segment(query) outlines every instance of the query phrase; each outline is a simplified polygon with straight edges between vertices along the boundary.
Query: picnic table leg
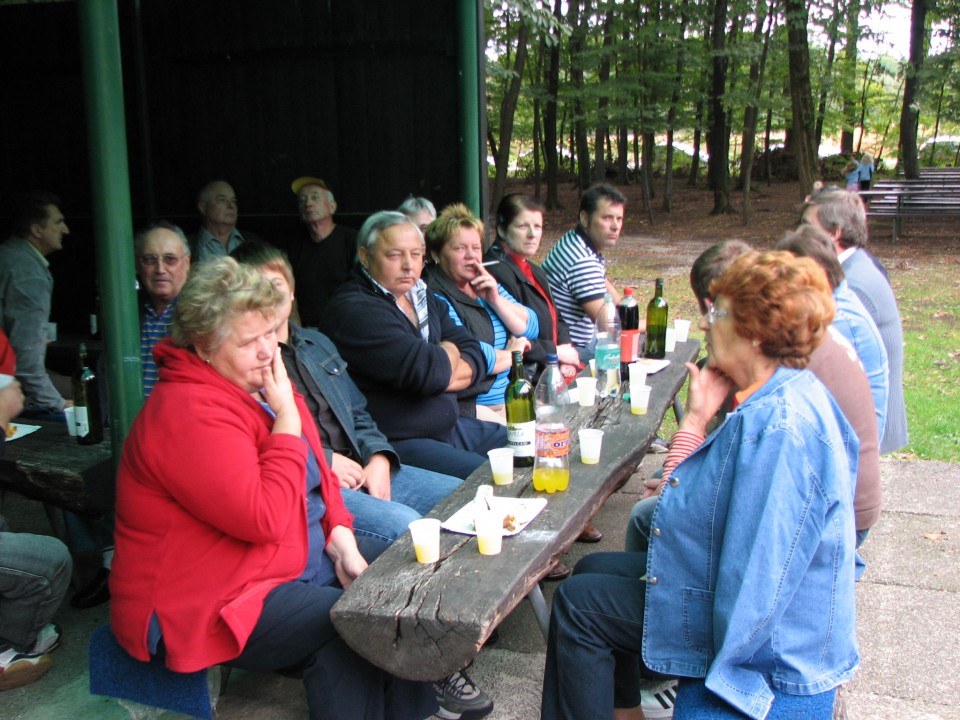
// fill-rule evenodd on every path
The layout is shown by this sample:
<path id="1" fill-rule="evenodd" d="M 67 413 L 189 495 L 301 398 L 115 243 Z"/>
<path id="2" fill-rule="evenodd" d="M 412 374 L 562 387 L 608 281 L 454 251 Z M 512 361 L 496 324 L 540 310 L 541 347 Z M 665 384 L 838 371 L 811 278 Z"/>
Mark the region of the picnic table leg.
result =
<path id="1" fill-rule="evenodd" d="M 527 599 L 530 603 L 545 640 L 548 640 L 549 634 L 549 627 L 550 613 L 544 598 L 542 591 L 541 583 L 537 583 L 530 591 L 527 595 Z"/>

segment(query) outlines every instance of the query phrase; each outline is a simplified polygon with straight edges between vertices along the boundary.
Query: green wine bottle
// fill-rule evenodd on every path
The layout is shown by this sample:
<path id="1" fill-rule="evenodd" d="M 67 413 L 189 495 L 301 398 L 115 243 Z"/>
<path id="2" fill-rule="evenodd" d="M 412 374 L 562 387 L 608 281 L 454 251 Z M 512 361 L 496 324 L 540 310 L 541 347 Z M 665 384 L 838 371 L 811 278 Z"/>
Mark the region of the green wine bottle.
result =
<path id="1" fill-rule="evenodd" d="M 647 307 L 645 356 L 649 358 L 663 359 L 666 354 L 666 334 L 668 319 L 668 303 L 663 296 L 663 278 L 656 278 L 654 297 L 649 302 Z"/>
<path id="2" fill-rule="evenodd" d="M 514 351 L 512 355 L 513 361 L 510 382 L 505 393 L 505 402 L 507 421 L 508 446 L 514 450 L 514 466 L 528 467 L 533 465 L 535 453 L 536 427 L 536 419 L 534 407 L 534 387 L 525 377 L 522 352 Z"/>

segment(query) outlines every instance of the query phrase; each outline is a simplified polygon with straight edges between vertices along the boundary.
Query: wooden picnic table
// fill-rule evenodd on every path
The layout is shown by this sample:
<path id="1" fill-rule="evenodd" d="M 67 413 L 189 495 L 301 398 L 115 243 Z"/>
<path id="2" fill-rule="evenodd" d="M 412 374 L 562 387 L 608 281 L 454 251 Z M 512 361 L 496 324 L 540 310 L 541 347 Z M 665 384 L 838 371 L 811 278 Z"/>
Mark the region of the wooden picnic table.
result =
<path id="1" fill-rule="evenodd" d="M 904 217 L 960 216 L 960 182 L 953 179 L 934 179 L 921 177 L 917 180 L 883 180 L 876 183 L 871 189 L 859 192 L 867 204 L 867 216 L 872 219 L 881 218 L 892 218 L 892 238 L 895 243 L 901 234 Z"/>
<path id="2" fill-rule="evenodd" d="M 689 339 L 668 356 L 670 364 L 646 380 L 653 389 L 647 415 L 632 415 L 628 401 L 598 398 L 597 406 L 577 409 L 571 422 L 570 483 L 567 491 L 550 495 L 533 491 L 531 468 L 515 468 L 513 484 L 495 487 L 496 497 L 547 498 L 547 505 L 521 533 L 504 539 L 500 555 L 480 556 L 474 536 L 441 531 L 439 562 L 428 564 L 417 564 L 409 532 L 400 538 L 357 579 L 332 608 L 331 616 L 340 635 L 361 656 L 398 677 L 423 680 L 439 679 L 466 666 L 479 651 L 491 631 L 528 595 L 544 632 L 549 615 L 538 582 L 566 550 L 605 501 L 632 474 L 650 446 L 687 375 L 683 362 L 697 359 L 700 343 Z M 428 515 L 443 520 L 474 499 L 478 485 L 493 483 L 489 465 L 483 465 Z M 604 429 L 600 464 L 580 464 L 576 430 L 585 426 Z"/>
<path id="3" fill-rule="evenodd" d="M 15 419 L 13 424 L 39 425 L 41 429 L 23 437 L 6 443 L 0 462 L 0 492 L 11 490 L 29 498 L 43 502 L 55 533 L 64 540 L 65 534 L 62 523 L 50 509 L 54 507 L 92 517 L 102 517 L 113 509 L 115 497 L 115 474 L 110 439 L 106 438 L 102 443 L 86 446 L 78 444 L 75 438 L 69 436 L 65 422 L 60 422 Z"/>

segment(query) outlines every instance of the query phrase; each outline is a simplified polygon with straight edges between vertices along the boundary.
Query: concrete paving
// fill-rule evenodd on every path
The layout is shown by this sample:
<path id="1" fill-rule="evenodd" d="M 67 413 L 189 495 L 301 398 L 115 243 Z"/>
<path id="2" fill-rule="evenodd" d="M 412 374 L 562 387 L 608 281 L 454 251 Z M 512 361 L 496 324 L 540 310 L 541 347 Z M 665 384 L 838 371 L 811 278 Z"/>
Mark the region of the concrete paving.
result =
<path id="1" fill-rule="evenodd" d="M 870 566 L 857 588 L 858 627 L 863 662 L 858 676 L 843 690 L 848 720 L 960 720 L 960 687 L 955 674 L 960 656 L 960 464 L 883 459 L 882 464 L 885 509 L 862 550 Z M 54 655 L 55 667 L 37 683 L 0 694 L 0 717 L 4 720 L 122 720 L 130 716 L 115 701 L 88 694 L 86 644 L 92 629 L 108 622 L 108 605 L 78 612 L 65 603 L 56 619 L 65 629 L 65 643 Z M 531 720 L 538 717 L 545 644 L 528 604 L 523 602 L 501 625 L 499 642 L 480 653 L 471 672 L 497 703 L 490 720 Z M 220 720 L 302 720 L 307 714 L 300 682 L 274 675 L 235 671 L 217 709 Z M 664 456 L 648 455 L 635 476 L 609 500 L 594 522 L 606 535 L 599 545 L 576 544 L 565 560 L 570 564 L 589 551 L 622 549 L 624 521 L 641 488 L 638 480 L 658 467 Z M 14 529 L 47 533 L 48 527 L 38 504 L 8 494 L 3 510 Z M 546 584 L 546 595 L 549 603 L 553 586 Z"/>

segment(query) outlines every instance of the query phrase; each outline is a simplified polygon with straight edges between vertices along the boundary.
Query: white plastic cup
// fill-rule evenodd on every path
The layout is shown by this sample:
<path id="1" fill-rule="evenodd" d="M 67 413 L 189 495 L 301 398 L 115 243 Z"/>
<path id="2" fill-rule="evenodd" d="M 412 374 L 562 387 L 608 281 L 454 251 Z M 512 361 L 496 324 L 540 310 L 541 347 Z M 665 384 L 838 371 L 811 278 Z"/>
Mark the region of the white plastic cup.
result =
<path id="1" fill-rule="evenodd" d="M 494 483 L 496 485 L 510 485 L 513 481 L 513 472 L 514 452 L 513 448 L 498 448 L 487 451 Z"/>
<path id="2" fill-rule="evenodd" d="M 74 437 L 77 435 L 75 412 L 75 407 L 68 407 L 64 409 L 65 418 L 69 436 Z"/>
<path id="3" fill-rule="evenodd" d="M 439 539 L 441 523 L 439 519 L 429 518 L 423 518 L 410 522 L 408 526 L 411 533 L 418 563 L 428 564 L 439 561 Z"/>
<path id="4" fill-rule="evenodd" d="M 47 336 L 48 342 L 56 342 L 58 338 L 58 327 L 56 322 L 47 322 Z"/>
<path id="5" fill-rule="evenodd" d="M 583 407 L 593 406 L 595 402 L 597 383 L 597 377 L 577 377 L 577 387 L 579 404 Z"/>
<path id="6" fill-rule="evenodd" d="M 589 429 L 585 428 L 578 431 L 580 443 L 581 461 L 584 464 L 598 464 L 600 459 L 603 431 L 599 429 Z"/>
<path id="7" fill-rule="evenodd" d="M 500 553 L 502 548 L 503 526 L 503 516 L 500 512 L 489 510 L 476 511 L 474 524 L 477 537 L 479 552 L 484 555 L 495 555 Z"/>
<path id="8" fill-rule="evenodd" d="M 651 387 L 647 385 L 639 386 L 634 386 L 631 384 L 630 392 L 631 412 L 637 415 L 642 415 L 646 414 L 650 397 Z"/>
<path id="9" fill-rule="evenodd" d="M 646 378 L 647 374 L 644 366 L 639 363 L 632 363 L 628 366 L 629 380 L 629 384 L 631 389 L 635 387 L 643 387 L 646 383 Z"/>
<path id="10" fill-rule="evenodd" d="M 674 326 L 676 333 L 676 342 L 680 343 L 687 342 L 691 324 L 691 320 L 675 319 L 674 322 Z"/>
<path id="11" fill-rule="evenodd" d="M 665 350 L 667 353 L 671 353 L 675 351 L 677 339 L 676 338 L 676 330 L 673 328 L 667 328 L 666 331 Z"/>

